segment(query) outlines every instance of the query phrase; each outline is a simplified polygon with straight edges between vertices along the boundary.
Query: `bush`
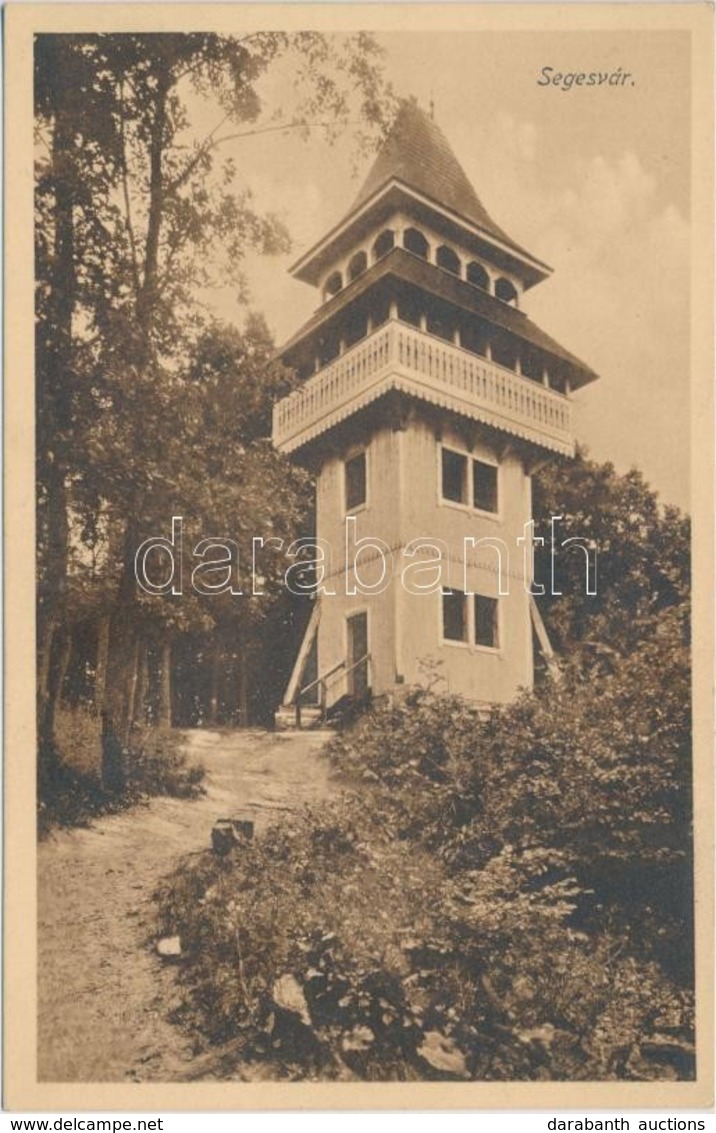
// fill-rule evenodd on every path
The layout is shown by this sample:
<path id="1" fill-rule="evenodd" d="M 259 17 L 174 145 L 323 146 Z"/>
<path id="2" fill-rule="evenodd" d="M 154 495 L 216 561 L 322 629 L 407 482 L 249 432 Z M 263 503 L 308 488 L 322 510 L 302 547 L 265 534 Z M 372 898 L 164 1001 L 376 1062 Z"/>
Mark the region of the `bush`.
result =
<path id="1" fill-rule="evenodd" d="M 452 1079 L 519 1080 L 689 1077 L 693 1072 L 690 994 L 674 985 L 655 962 L 626 953 L 624 937 L 604 924 L 590 935 L 572 924 L 581 890 L 555 852 L 505 848 L 478 870 L 455 869 L 415 839 L 394 837 L 383 787 L 366 782 L 360 793 L 348 792 L 328 808 L 306 811 L 226 859 L 207 854 L 176 871 L 159 892 L 159 934 L 179 935 L 186 964 L 183 970 L 184 1004 L 179 1016 L 213 1043 L 239 1039 L 236 1059 L 268 1059 L 284 1077 L 355 1077 L 372 1080 Z M 673 1060 L 665 1063 L 644 1054 L 649 1045 Z M 659 1033 L 658 1019 L 668 1019 L 668 1039 Z"/>
<path id="2" fill-rule="evenodd" d="M 414 839 L 438 853 L 452 872 L 483 868 L 508 846 L 520 853 L 549 852 L 553 880 L 576 878 L 580 890 L 577 906 L 581 927 L 595 929 L 605 908 L 646 956 L 660 960 L 686 983 L 692 977 L 691 824 L 691 738 L 689 658 L 680 611 L 663 614 L 658 631 L 628 657 L 614 659 L 608 671 L 566 673 L 562 681 L 493 711 L 487 720 L 459 698 L 439 696 L 421 689 L 385 699 L 353 729 L 336 738 L 329 749 L 338 767 L 355 781 L 375 781 L 386 788 L 383 802 L 397 835 Z"/>
<path id="3" fill-rule="evenodd" d="M 630 656 L 565 674 L 562 681 L 484 716 L 461 700 L 417 688 L 383 699 L 328 746 L 348 789 L 332 806 L 306 812 L 224 862 L 210 857 L 178 871 L 160 893 L 160 931 L 180 935 L 186 959 L 184 1016 L 211 1042 L 239 1038 L 243 1056 L 267 1058 L 288 1076 L 582 1080 L 691 1078 L 694 1072 L 690 897 L 690 725 L 688 657 L 682 616 L 674 609 Z"/>
<path id="4" fill-rule="evenodd" d="M 383 803 L 389 810 L 391 826 L 398 837 L 418 839 L 428 847 L 444 851 L 447 839 L 453 838 L 481 811 L 481 764 L 476 758 L 475 744 L 483 724 L 477 709 L 458 697 L 436 695 L 418 687 L 400 695 L 384 697 L 348 731 L 336 737 L 329 745 L 328 753 L 336 766 L 352 783 L 378 781 L 386 790 Z"/>
<path id="5" fill-rule="evenodd" d="M 179 748 L 179 736 L 167 729 L 145 729 L 133 735 L 130 749 L 123 754 L 124 784 L 120 790 L 110 790 L 102 781 L 100 728 L 97 717 L 84 709 L 59 709 L 56 720 L 56 734 L 60 765 L 59 772 L 50 789 L 45 789 L 39 800 L 38 815 L 38 833 L 43 838 L 52 827 L 86 825 L 92 818 L 124 809 L 148 797 L 161 794 L 179 797 L 193 797 L 202 792 L 203 768 L 189 763 Z"/>
<path id="6" fill-rule="evenodd" d="M 227 860 L 208 855 L 169 878 L 159 893 L 159 933 L 180 934 L 183 951 L 192 961 L 186 975 L 188 993 L 184 1013 L 213 1042 L 244 1034 L 249 1053 L 279 1059 L 287 1073 L 319 1067 L 330 1076 L 338 1076 L 349 1063 L 379 1078 L 403 1073 L 406 1055 L 420 1033 L 402 981 L 410 970 L 404 944 L 412 932 L 431 926 L 441 872 L 427 857 L 415 861 L 411 849 L 371 820 L 369 801 L 349 794 L 319 812 L 309 809 Z M 283 1006 L 275 985 L 295 980 L 305 998 L 308 1027 Z"/>
<path id="7" fill-rule="evenodd" d="M 206 773 L 201 765 L 189 763 L 180 749 L 180 741 L 176 733 L 169 728 L 144 728 L 133 735 L 130 751 L 126 762 L 128 791 L 136 796 L 165 795 L 182 798 L 191 798 L 203 792 L 202 783 Z"/>

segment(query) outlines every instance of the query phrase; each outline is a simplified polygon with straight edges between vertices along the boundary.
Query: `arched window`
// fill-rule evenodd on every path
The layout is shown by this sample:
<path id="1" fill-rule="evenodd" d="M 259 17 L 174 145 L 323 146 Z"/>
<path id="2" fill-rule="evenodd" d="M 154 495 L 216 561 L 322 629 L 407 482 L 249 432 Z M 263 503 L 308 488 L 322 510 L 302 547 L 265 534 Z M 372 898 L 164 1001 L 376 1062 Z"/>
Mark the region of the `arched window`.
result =
<path id="1" fill-rule="evenodd" d="M 377 238 L 373 245 L 373 255 L 375 260 L 378 260 L 388 253 L 395 245 L 395 237 L 392 230 L 384 230 Z"/>
<path id="2" fill-rule="evenodd" d="M 366 271 L 368 265 L 367 256 L 364 251 L 359 251 L 351 259 L 348 266 L 348 277 L 349 281 L 353 281 Z"/>
<path id="3" fill-rule="evenodd" d="M 423 233 L 414 228 L 407 228 L 403 234 L 403 247 L 408 251 L 424 259 L 428 260 L 429 250 L 429 244 Z"/>
<path id="4" fill-rule="evenodd" d="M 495 294 L 497 298 L 507 303 L 513 303 L 517 298 L 517 292 L 511 281 L 501 276 L 496 282 L 495 287 Z"/>
<path id="5" fill-rule="evenodd" d="M 436 262 L 438 266 L 451 273 L 459 277 L 461 272 L 461 264 L 458 256 L 453 249 L 444 245 L 438 248 L 436 254 Z"/>
<path id="6" fill-rule="evenodd" d="M 476 262 L 471 262 L 467 265 L 466 274 L 467 281 L 473 285 L 486 291 L 489 291 L 489 277 L 487 272 L 483 266 Z"/>
<path id="7" fill-rule="evenodd" d="M 338 293 L 343 287 L 342 277 L 339 271 L 335 271 L 327 278 L 324 288 L 324 299 L 328 299 Z"/>

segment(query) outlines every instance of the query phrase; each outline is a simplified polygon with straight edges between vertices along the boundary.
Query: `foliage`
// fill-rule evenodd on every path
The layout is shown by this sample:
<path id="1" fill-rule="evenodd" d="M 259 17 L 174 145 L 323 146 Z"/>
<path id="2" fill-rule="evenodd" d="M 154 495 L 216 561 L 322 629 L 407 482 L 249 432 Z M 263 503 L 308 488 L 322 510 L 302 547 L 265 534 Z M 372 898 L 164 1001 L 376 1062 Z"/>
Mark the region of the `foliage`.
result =
<path id="1" fill-rule="evenodd" d="M 57 714 L 57 740 L 60 751 L 62 771 L 51 798 L 39 800 L 38 829 L 42 838 L 54 827 L 83 826 L 100 815 L 120 811 L 158 794 L 189 799 L 203 792 L 204 770 L 200 765 L 190 763 L 180 749 L 180 740 L 176 733 L 160 729 L 145 729 L 134 735 L 129 749 L 125 755 L 126 783 L 121 791 L 108 790 L 102 783 L 98 721 L 95 715 L 82 708 L 71 709 L 61 708 Z"/>
<path id="2" fill-rule="evenodd" d="M 256 132 L 321 128 L 329 141 L 350 125 L 360 144 L 381 131 L 392 106 L 372 37 L 270 32 L 230 36 L 187 34 L 42 35 L 35 43 L 36 181 L 36 343 L 38 398 L 38 707 L 41 790 L 52 793 L 60 764 L 54 713 L 62 700 L 65 660 L 80 623 L 95 623 L 94 700 L 121 741 L 146 708 L 136 691 L 152 650 L 164 654 L 153 680 L 161 692 L 160 719 L 171 718 L 171 649 L 181 635 L 210 630 L 219 614 L 200 602 L 139 602 L 133 568 L 134 553 L 145 538 L 160 535 L 173 514 L 190 515 L 198 532 L 247 539 L 248 529 L 293 537 L 305 510 L 306 484 L 266 442 L 271 403 L 290 388 L 291 377 L 275 362 L 265 326 L 250 316 L 244 334 L 213 325 L 204 305 L 207 286 L 233 286 L 245 303 L 244 257 L 251 248 L 267 255 L 289 249 L 291 240 L 282 223 L 253 200 L 235 162 L 223 159 L 224 145 Z M 240 633 L 239 679 L 245 685 L 253 630 L 278 595 L 269 555 L 265 570 L 265 601 L 253 601 Z M 277 88 L 266 80 L 278 64 L 293 71 L 292 106 L 270 105 Z M 219 125 L 202 137 L 198 122 L 213 106 Z"/>
<path id="3" fill-rule="evenodd" d="M 176 1016 L 213 1043 L 240 1040 L 233 1054 L 242 1060 L 268 1060 L 280 1076 L 383 1080 L 452 1079 L 514 1080 L 678 1077 L 682 1074 L 645 1056 L 644 1046 L 659 1044 L 659 1027 L 665 1027 L 689 1070 L 690 994 L 671 983 L 655 963 L 623 954 L 623 941 L 604 930 L 590 935 L 570 927 L 575 887 L 546 879 L 552 864 L 547 855 L 502 852 L 484 870 L 453 873 L 439 857 L 409 839 L 396 839 L 382 815 L 386 795 L 380 787 L 346 795 L 326 811 L 304 813 L 228 859 L 207 855 L 181 867 L 160 890 L 158 933 L 179 934 L 186 964 L 182 970 L 183 1005 Z"/>
<path id="4" fill-rule="evenodd" d="M 691 819 L 691 735 L 689 658 L 681 612 L 676 609 L 663 616 L 660 631 L 606 673 L 597 668 L 585 683 L 579 669 L 566 673 L 561 681 L 538 693 L 527 694 L 481 723 L 474 708 L 418 689 L 403 699 L 387 699 L 352 732 L 333 743 L 334 756 L 343 771 L 377 778 L 385 786 L 390 817 L 399 836 L 420 838 L 427 847 L 438 849 L 453 869 L 481 868 L 506 847 L 528 854 L 538 849 L 553 854 L 552 877 L 577 877 L 580 887 L 579 912 L 586 925 L 599 907 L 616 902 L 626 930 L 646 949 L 649 939 L 663 961 L 680 965 L 688 977 L 692 957 L 682 943 L 690 935 Z"/>
<path id="5" fill-rule="evenodd" d="M 589 665 L 625 654 L 658 628 L 663 611 L 688 604 L 690 585 L 690 519 L 673 506 L 662 506 L 637 469 L 619 476 L 611 464 L 591 461 L 584 450 L 579 450 L 574 460 L 555 460 L 534 477 L 533 507 L 536 534 L 545 540 L 544 548 L 535 554 L 535 580 L 546 588 L 538 602 L 556 652 Z M 566 539 L 577 539 L 597 555 L 597 595 L 586 595 L 584 551 L 578 547 L 560 548 Z M 552 590 L 551 517 L 559 517 L 555 525 L 554 594 Z"/>
<path id="6" fill-rule="evenodd" d="M 78 253 L 75 301 L 80 301 L 102 337 L 96 345 L 107 354 L 141 363 L 147 336 L 163 357 L 177 356 L 201 316 L 200 291 L 220 274 L 221 281 L 242 288 L 241 263 L 250 247 L 269 253 L 287 249 L 290 237 L 276 217 L 264 215 L 242 182 L 234 162 L 221 160 L 225 143 L 259 132 L 321 129 L 329 142 L 354 119 L 363 142 L 382 128 L 392 106 L 384 87 L 378 48 L 370 35 L 326 36 L 319 33 L 257 32 L 231 36 L 211 34 L 134 34 L 39 36 L 35 53 L 35 100 L 39 138 L 56 142 L 58 124 L 68 132 L 61 154 L 50 144 L 50 161 L 40 160 L 37 200 L 44 220 L 60 187 L 69 184 L 77 211 L 75 239 Z M 269 105 L 265 77 L 280 64 L 295 69 L 291 106 Z M 193 120 L 201 103 L 215 112 L 219 125 L 202 136 Z M 42 264 L 53 256 L 52 228 L 42 224 L 38 233 Z"/>
<path id="7" fill-rule="evenodd" d="M 330 1064 L 339 1075 L 342 1062 L 368 1059 L 376 1077 L 389 1076 L 403 1046 L 415 1043 L 415 1021 L 402 981 L 409 969 L 401 944 L 408 926 L 416 924 L 416 909 L 425 909 L 424 924 L 428 925 L 439 868 L 411 865 L 408 848 L 373 826 L 365 803 L 356 796 L 315 812 L 309 810 L 242 852 L 242 859 L 225 860 L 208 857 L 190 870 L 180 869 L 160 893 L 160 928 L 181 934 L 182 945 L 196 961 L 189 973 L 194 1019 L 214 1042 L 240 1032 L 256 1057 L 279 1051 L 288 1071 L 293 1064 Z M 276 982 L 287 972 L 301 977 L 316 1029 L 311 1038 L 274 999 Z M 374 1028 L 375 1043 L 360 1045 L 360 1030 Z"/>
<path id="8" fill-rule="evenodd" d="M 133 734 L 127 764 L 127 775 L 129 792 L 133 797 L 157 795 L 165 795 L 182 798 L 191 798 L 205 792 L 202 786 L 205 775 L 203 766 L 189 762 L 180 748 L 180 742 L 175 732 L 169 729 L 157 728 L 144 728 L 138 733 Z"/>

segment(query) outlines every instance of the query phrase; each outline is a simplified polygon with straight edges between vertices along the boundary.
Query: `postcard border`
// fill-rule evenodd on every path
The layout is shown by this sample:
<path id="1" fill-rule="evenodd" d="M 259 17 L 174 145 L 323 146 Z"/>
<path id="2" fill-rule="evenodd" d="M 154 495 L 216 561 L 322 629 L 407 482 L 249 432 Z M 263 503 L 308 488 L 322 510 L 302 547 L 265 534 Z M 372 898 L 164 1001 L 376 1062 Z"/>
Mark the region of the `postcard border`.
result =
<path id="1" fill-rule="evenodd" d="M 706 4 L 293 4 L 226 5 L 10 4 L 5 10 L 6 361 L 5 414 L 5 798 L 4 1105 L 13 1110 L 151 1110 L 440 1109 L 687 1109 L 713 1106 L 713 853 L 712 704 L 714 585 L 713 432 L 713 255 L 713 197 L 713 8 Z M 34 616 L 34 476 L 32 165 L 32 36 L 38 31 L 231 30 L 238 11 L 248 26 L 281 29 L 308 25 L 327 30 L 370 28 L 380 32 L 404 27 L 409 6 L 411 29 L 679 29 L 692 31 L 692 180 L 694 208 L 692 231 L 692 450 L 694 557 L 694 747 L 697 866 L 696 874 L 698 1079 L 691 1083 L 359 1083 L 38 1083 L 36 1079 L 36 914 Z"/>

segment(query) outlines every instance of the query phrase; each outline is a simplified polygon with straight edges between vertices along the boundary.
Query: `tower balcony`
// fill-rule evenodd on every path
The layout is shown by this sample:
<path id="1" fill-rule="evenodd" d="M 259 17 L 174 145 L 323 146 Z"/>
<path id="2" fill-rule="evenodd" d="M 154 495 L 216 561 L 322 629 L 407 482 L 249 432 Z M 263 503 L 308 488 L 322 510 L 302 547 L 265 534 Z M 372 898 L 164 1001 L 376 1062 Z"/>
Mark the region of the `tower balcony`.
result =
<path id="1" fill-rule="evenodd" d="M 574 449 L 571 422 L 571 405 L 567 396 L 485 358 L 392 318 L 315 374 L 300 387 L 275 405 L 273 415 L 273 442 L 282 453 L 295 452 L 390 391 L 397 391 L 558 453 L 572 456 Z"/>

